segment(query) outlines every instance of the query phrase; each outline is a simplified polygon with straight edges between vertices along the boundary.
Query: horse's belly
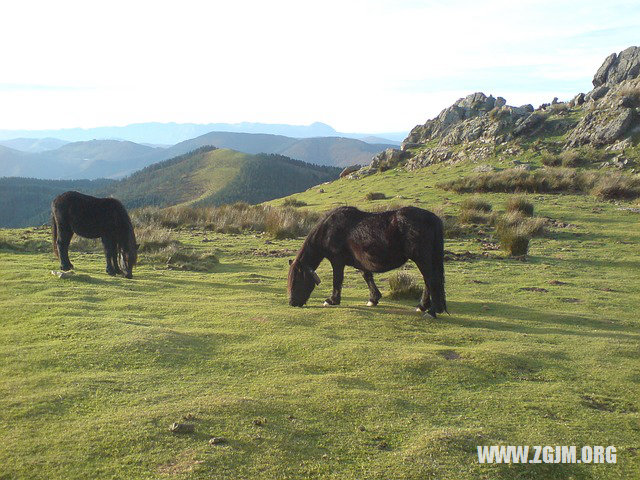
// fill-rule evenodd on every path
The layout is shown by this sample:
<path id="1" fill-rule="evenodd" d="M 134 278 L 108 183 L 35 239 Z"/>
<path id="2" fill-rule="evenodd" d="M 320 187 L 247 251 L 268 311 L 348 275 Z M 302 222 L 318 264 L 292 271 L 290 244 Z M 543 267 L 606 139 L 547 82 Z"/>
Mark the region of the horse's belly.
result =
<path id="1" fill-rule="evenodd" d="M 374 273 L 380 273 L 389 271 L 398 268 L 407 262 L 408 259 L 402 255 L 388 255 L 382 256 L 374 255 L 370 255 L 365 252 L 355 257 L 356 268 Z"/>

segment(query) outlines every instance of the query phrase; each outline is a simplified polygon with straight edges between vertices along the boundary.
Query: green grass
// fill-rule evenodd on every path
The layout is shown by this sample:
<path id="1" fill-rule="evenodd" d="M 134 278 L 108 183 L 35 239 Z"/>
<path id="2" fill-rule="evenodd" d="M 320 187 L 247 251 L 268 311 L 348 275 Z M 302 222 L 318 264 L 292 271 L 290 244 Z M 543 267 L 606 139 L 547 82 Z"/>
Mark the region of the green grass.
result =
<path id="1" fill-rule="evenodd" d="M 446 250 L 473 253 L 474 259 L 446 262 L 447 297 L 450 314 L 431 321 L 415 312 L 416 300 L 389 300 L 387 274 L 375 276 L 383 295 L 379 307 L 367 308 L 368 290 L 359 273 L 347 269 L 341 307 L 323 308 L 320 304 L 330 294 L 331 270 L 327 261 L 317 269 L 322 281 L 304 309 L 288 307 L 286 293 L 287 260 L 294 256 L 303 239 L 274 240 L 260 234 L 228 235 L 195 229 L 178 231 L 175 238 L 198 253 L 214 253 L 221 261 L 208 272 L 170 270 L 147 261 L 142 253 L 132 281 L 106 276 L 100 252 L 71 252 L 77 274 L 63 280 L 49 274 L 59 266 L 46 246 L 48 230 L 0 230 L 0 411 L 0 479 L 165 478 L 510 479 L 634 479 L 640 477 L 639 439 L 640 330 L 636 314 L 640 308 L 637 214 L 587 195 L 527 195 L 537 214 L 571 225 L 551 228 L 546 238 L 532 238 L 527 261 L 510 259 L 471 237 L 446 241 Z M 359 181 L 344 179 L 294 195 L 317 211 L 343 204 L 371 206 L 364 198 L 367 192 L 383 192 L 388 199 L 376 201 L 376 206 L 411 204 L 457 214 L 466 195 L 443 191 L 434 185 L 471 172 L 473 165 L 460 164 L 452 167 L 436 166 L 412 173 L 394 169 Z M 490 445 L 616 445 L 617 465 L 479 465 L 475 446 Z M 169 425 L 193 414 L 194 434 L 170 434 Z M 480 195 L 500 214 L 509 195 L 494 193 Z M 225 437 L 228 442 L 210 447 L 208 439 Z M 411 263 L 407 273 L 419 275 Z"/>

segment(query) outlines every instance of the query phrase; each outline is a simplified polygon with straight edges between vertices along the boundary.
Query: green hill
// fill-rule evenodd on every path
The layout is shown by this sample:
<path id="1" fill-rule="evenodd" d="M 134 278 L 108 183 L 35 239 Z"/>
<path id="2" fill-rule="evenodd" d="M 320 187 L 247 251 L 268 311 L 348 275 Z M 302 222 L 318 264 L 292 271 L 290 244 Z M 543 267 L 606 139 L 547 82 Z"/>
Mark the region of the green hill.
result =
<path id="1" fill-rule="evenodd" d="M 215 205 L 240 201 L 251 203 L 257 203 L 304 190 L 314 185 L 337 178 L 340 169 L 330 167 L 313 165 L 274 154 L 264 154 L 252 155 L 231 150 L 203 147 L 190 153 L 152 165 L 106 188 L 103 193 L 111 195 L 118 198 L 131 208 L 148 205 L 165 206 L 182 204 Z"/>

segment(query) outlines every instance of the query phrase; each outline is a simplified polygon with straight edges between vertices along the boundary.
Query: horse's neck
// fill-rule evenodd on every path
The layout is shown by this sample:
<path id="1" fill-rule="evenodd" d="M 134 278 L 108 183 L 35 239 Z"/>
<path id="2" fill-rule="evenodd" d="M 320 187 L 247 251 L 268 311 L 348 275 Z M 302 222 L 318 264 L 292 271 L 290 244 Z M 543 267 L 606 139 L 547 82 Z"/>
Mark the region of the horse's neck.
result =
<path id="1" fill-rule="evenodd" d="M 313 244 L 309 242 L 305 242 L 298 256 L 298 260 L 303 264 L 309 266 L 313 270 L 317 269 L 324 257 L 319 251 Z"/>

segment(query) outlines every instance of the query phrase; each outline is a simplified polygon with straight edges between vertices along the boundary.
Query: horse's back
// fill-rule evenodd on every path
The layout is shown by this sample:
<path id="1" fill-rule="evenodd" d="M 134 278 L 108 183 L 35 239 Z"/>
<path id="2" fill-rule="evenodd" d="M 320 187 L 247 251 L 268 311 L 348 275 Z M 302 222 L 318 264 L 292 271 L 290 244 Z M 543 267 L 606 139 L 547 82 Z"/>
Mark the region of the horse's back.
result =
<path id="1" fill-rule="evenodd" d="M 113 230 L 119 228 L 127 228 L 130 223 L 129 217 L 121 203 L 117 200 L 112 198 L 100 198 L 73 191 L 69 191 L 57 196 L 52 203 L 52 212 L 55 222 L 74 231 L 78 235 L 89 238 L 101 237 Z"/>

